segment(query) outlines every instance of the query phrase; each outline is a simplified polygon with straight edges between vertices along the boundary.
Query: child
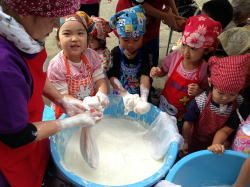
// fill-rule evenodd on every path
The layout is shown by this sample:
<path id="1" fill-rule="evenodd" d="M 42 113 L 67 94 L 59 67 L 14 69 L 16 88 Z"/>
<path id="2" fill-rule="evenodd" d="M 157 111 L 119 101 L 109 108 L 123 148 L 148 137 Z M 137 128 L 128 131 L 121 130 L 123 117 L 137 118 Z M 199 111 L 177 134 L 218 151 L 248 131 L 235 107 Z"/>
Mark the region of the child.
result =
<path id="1" fill-rule="evenodd" d="M 60 21 L 60 27 L 57 33 L 58 44 L 62 50 L 50 61 L 48 68 L 48 77 L 58 90 L 63 94 L 70 95 L 78 99 L 83 100 L 87 96 L 97 96 L 101 103 L 104 107 L 108 105 L 108 98 L 105 94 L 107 93 L 107 87 L 104 74 L 101 65 L 100 59 L 98 55 L 94 50 L 87 48 L 88 42 L 87 25 L 90 25 L 90 20 L 87 14 L 80 11 L 75 14 L 70 15 L 63 17 Z M 52 105 L 56 113 L 56 117 L 58 117 L 63 113 L 60 109 L 54 105 Z"/>
<path id="2" fill-rule="evenodd" d="M 140 0 L 119 0 L 117 4 L 116 11 L 117 12 L 118 12 L 125 9 L 137 4 L 142 4 L 144 10 L 145 10 L 147 18 L 146 30 L 145 35 L 143 40 L 143 44 L 147 46 L 152 52 L 153 56 L 153 65 L 156 66 L 158 65 L 159 55 L 159 42 L 160 28 L 161 20 L 164 20 L 164 23 L 167 23 L 169 27 L 173 28 L 176 30 L 181 31 L 183 28 L 183 24 L 186 20 L 186 19 L 180 16 L 179 16 L 174 0 L 146 0 L 148 1 Z M 162 8 L 165 6 L 170 8 L 164 8 L 166 9 Z"/>
<path id="3" fill-rule="evenodd" d="M 145 27 L 146 21 L 144 13 L 141 6 L 139 5 L 134 7 L 133 7 L 117 13 L 110 18 L 110 24 L 111 28 L 116 29 L 119 36 L 119 41 L 120 45 L 114 48 L 111 52 L 112 67 L 110 69 L 107 73 L 110 80 L 111 84 L 116 91 L 120 94 L 125 90 L 132 94 L 140 94 L 140 85 L 144 85 L 148 93 L 150 86 L 150 80 L 149 75 L 150 69 L 152 62 L 152 56 L 150 51 L 147 47 L 142 47 L 143 35 L 145 31 Z M 120 82 L 123 87 L 118 87 L 117 82 L 116 84 L 117 78 Z M 147 93 L 146 100 L 149 98 Z"/>
<path id="4" fill-rule="evenodd" d="M 90 48 L 96 51 L 99 55 L 101 59 L 103 69 L 106 71 L 109 69 L 110 65 L 110 52 L 108 48 L 106 46 L 106 38 L 110 35 L 108 35 L 112 30 L 109 25 L 109 22 L 106 21 L 102 18 L 91 16 L 91 18 L 94 23 L 94 25 L 92 30 L 90 33 L 89 44 L 89 48 Z"/>
<path id="5" fill-rule="evenodd" d="M 211 0 L 203 4 L 202 9 L 202 14 L 206 15 L 219 22 L 222 24 L 222 29 L 224 30 L 232 20 L 233 18 L 233 8 L 229 1 L 227 0 Z"/>
<path id="6" fill-rule="evenodd" d="M 243 98 L 240 96 L 238 94 L 244 85 L 247 71 L 247 64 L 250 60 L 250 55 L 233 56 L 220 58 L 214 56 L 209 59 L 209 63 L 211 75 L 209 81 L 212 89 L 208 92 L 204 92 L 195 98 L 189 105 L 187 109 L 187 112 L 184 117 L 183 133 L 184 141 L 183 154 L 185 154 L 200 150 L 205 149 L 212 143 L 215 133 L 221 128 L 222 128 L 233 110 L 237 108 L 242 102 Z"/>
<path id="7" fill-rule="evenodd" d="M 183 114 L 186 112 L 186 104 L 193 98 L 199 94 L 208 87 L 207 78 L 207 63 L 203 60 L 203 56 L 215 50 L 217 42 L 217 37 L 221 31 L 221 24 L 204 15 L 200 15 L 198 16 L 194 16 L 189 18 L 186 24 L 183 34 L 182 39 L 183 45 L 181 51 L 175 51 L 166 57 L 161 67 L 154 67 L 151 69 L 150 76 L 153 77 L 161 77 L 168 73 L 168 77 L 166 82 L 165 87 L 160 98 L 160 104 L 159 106 L 161 110 L 166 112 L 171 115 L 175 115 L 177 117 L 179 122 L 181 122 Z"/>

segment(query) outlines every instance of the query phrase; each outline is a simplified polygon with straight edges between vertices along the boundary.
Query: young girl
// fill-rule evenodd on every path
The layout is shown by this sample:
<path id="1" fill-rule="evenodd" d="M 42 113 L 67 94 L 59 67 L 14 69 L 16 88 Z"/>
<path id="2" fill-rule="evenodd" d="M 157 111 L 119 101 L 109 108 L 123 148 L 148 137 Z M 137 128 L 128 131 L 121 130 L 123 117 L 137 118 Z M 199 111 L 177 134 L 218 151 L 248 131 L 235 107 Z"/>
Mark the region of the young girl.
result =
<path id="1" fill-rule="evenodd" d="M 110 65 L 110 52 L 108 48 L 106 46 L 106 38 L 110 35 L 108 35 L 112 30 L 109 25 L 109 22 L 108 22 L 102 18 L 91 16 L 91 18 L 94 24 L 92 31 L 90 33 L 89 44 L 89 48 L 90 48 L 96 51 L 99 55 L 101 59 L 103 69 L 107 71 L 109 69 Z"/>
<path id="2" fill-rule="evenodd" d="M 189 18 L 186 24 L 183 34 L 182 39 L 183 45 L 181 51 L 175 51 L 166 57 L 161 67 L 154 67 L 151 69 L 150 76 L 153 77 L 161 77 L 168 73 L 168 77 L 166 82 L 165 87 L 160 98 L 160 104 L 159 106 L 161 110 L 166 112 L 171 115 L 175 115 L 178 119 L 178 121 L 181 121 L 183 115 L 186 111 L 186 106 L 189 101 L 196 96 L 202 92 L 202 90 L 207 88 L 207 63 L 203 60 L 203 56 L 212 52 L 216 48 L 217 42 L 217 37 L 221 31 L 221 24 L 204 15 L 200 15 L 198 16 L 194 16 Z"/>
<path id="3" fill-rule="evenodd" d="M 239 91 L 243 88 L 247 71 L 247 64 L 250 60 L 250 55 L 235 56 L 223 57 L 225 58 L 212 57 L 209 59 L 209 63 L 211 75 L 209 81 L 212 89 L 208 92 L 204 92 L 195 98 L 189 105 L 187 109 L 187 113 L 185 114 L 184 119 L 185 120 L 182 133 L 183 133 L 184 141 L 183 154 L 185 154 L 204 149 L 211 145 L 215 134 L 218 130 L 222 128 L 233 110 L 237 108 L 242 102 L 243 98 L 238 95 Z"/>
<path id="4" fill-rule="evenodd" d="M 143 35 L 145 31 L 146 20 L 142 7 L 139 5 L 120 12 L 114 15 L 110 19 L 110 24 L 111 28 L 116 29 L 119 36 L 119 46 L 115 47 L 111 52 L 111 60 L 112 66 L 107 73 L 110 80 L 111 84 L 118 94 L 122 94 L 126 91 L 131 94 L 140 94 L 145 102 L 147 101 L 150 87 L 150 80 L 149 75 L 150 69 L 152 62 L 152 56 L 150 50 L 145 47 L 142 47 Z"/>
<path id="5" fill-rule="evenodd" d="M 75 14 L 64 17 L 60 20 L 60 27 L 58 30 L 57 40 L 58 38 L 58 44 L 62 50 L 52 59 L 48 67 L 48 77 L 58 90 L 63 94 L 70 95 L 78 99 L 83 100 L 87 96 L 97 96 L 103 106 L 108 106 L 108 98 L 105 94 L 107 93 L 107 88 L 104 74 L 101 65 L 100 59 L 98 55 L 94 50 L 87 48 L 88 42 L 88 30 L 87 25 L 91 25 L 87 22 L 91 21 L 86 13 L 80 11 Z M 56 113 L 56 117 L 58 117 L 63 113 L 60 109 L 54 105 L 53 106 Z"/>

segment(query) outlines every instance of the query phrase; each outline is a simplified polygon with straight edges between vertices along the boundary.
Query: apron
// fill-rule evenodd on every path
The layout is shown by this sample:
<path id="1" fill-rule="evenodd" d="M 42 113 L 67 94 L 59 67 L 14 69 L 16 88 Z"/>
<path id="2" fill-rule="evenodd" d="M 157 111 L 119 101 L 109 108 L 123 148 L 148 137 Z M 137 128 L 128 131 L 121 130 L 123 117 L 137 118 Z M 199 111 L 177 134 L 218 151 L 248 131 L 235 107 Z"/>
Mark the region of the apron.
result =
<path id="1" fill-rule="evenodd" d="M 14 149 L 7 146 L 0 141 L 0 172 L 2 172 L 9 184 L 13 187 L 41 187 L 42 182 L 44 175 L 45 170 L 50 156 L 49 144 L 49 140 L 47 137 L 46 139 L 39 141 L 32 142 L 26 145 Z M 26 59 L 24 56 L 24 59 L 28 66 L 33 79 L 33 92 L 31 97 L 28 103 L 29 119 L 30 123 L 37 121 L 41 121 L 43 112 L 44 106 L 42 95 L 46 79 L 46 73 L 43 72 L 43 64 L 47 56 L 45 49 L 44 49 L 39 53 L 32 59 Z"/>
<path id="2" fill-rule="evenodd" d="M 137 62 L 135 65 L 135 67 L 129 67 L 125 64 L 124 55 L 124 48 L 120 49 L 121 63 L 120 73 L 121 71 L 120 81 L 123 87 L 131 94 L 139 94 L 140 92 L 140 80 L 138 76 L 138 74 L 140 70 L 142 62 L 142 55 L 141 48 L 138 52 L 137 58 Z"/>
<path id="3" fill-rule="evenodd" d="M 191 140 L 191 144 L 189 146 L 189 153 L 191 153 L 197 151 L 207 149 L 207 147 L 211 145 L 214 137 L 215 133 L 224 126 L 228 118 L 228 116 L 223 116 L 219 115 L 212 111 L 210 107 L 212 95 L 210 91 L 208 97 L 207 102 L 204 109 L 203 110 L 200 114 L 199 120 L 195 123 Z M 233 104 L 233 109 L 238 107 L 235 100 Z"/>
<path id="4" fill-rule="evenodd" d="M 199 84 L 199 75 L 200 69 L 200 65 L 196 74 L 195 80 L 190 80 L 185 78 L 177 72 L 177 69 L 183 59 L 182 55 L 178 60 L 175 66 L 173 71 L 167 81 L 161 96 L 160 97 L 160 101 L 159 108 L 170 115 L 176 116 L 180 122 L 183 115 L 186 111 L 186 106 L 189 101 L 195 97 L 193 97 L 188 95 L 188 85 L 192 83 L 196 83 Z"/>
<path id="5" fill-rule="evenodd" d="M 245 121 L 243 119 L 239 112 L 238 108 L 237 111 L 236 109 L 239 118 L 241 122 L 240 126 L 239 127 L 233 142 L 232 145 L 232 149 L 236 151 L 245 153 L 250 154 L 250 114 Z"/>
<path id="6" fill-rule="evenodd" d="M 68 93 L 75 98 L 82 100 L 86 97 L 89 96 L 93 96 L 96 94 L 94 85 L 92 77 L 92 68 L 89 63 L 87 59 L 83 54 L 82 59 L 82 61 L 85 66 L 88 73 L 87 76 L 82 74 L 81 73 L 80 78 L 77 78 L 77 79 L 71 75 L 69 62 L 68 61 L 65 55 L 64 54 L 64 59 L 66 70 L 66 81 L 68 85 Z M 54 108 L 56 118 L 58 118 L 64 113 L 61 108 L 53 104 L 52 103 L 52 107 Z"/>

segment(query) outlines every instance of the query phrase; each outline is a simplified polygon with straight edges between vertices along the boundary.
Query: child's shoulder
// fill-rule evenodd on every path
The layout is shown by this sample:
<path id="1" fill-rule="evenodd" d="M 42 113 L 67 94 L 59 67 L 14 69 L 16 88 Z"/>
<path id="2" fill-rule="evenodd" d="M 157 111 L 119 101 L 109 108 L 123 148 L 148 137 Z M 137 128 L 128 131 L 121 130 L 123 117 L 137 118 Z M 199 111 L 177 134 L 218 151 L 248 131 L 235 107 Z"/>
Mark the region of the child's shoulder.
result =
<path id="1" fill-rule="evenodd" d="M 55 63 L 60 64 L 64 62 L 63 57 L 64 59 L 63 55 L 63 51 L 61 51 L 57 53 L 49 62 L 50 65 Z"/>

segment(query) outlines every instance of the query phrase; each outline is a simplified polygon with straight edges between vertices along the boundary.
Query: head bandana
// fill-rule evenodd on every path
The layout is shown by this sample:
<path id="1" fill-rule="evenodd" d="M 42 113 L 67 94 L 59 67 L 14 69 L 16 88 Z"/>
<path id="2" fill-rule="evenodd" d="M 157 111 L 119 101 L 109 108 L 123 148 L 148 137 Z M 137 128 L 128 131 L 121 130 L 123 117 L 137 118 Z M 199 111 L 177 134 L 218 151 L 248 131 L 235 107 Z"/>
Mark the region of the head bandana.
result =
<path id="1" fill-rule="evenodd" d="M 102 18 L 97 17 L 93 16 L 91 16 L 91 18 L 94 23 L 94 25 L 92 31 L 90 33 L 91 36 L 95 38 L 101 39 L 102 40 L 106 40 L 107 37 L 109 37 L 108 32 L 109 34 L 112 30 L 109 25 L 109 22 L 108 22 Z"/>
<path id="2" fill-rule="evenodd" d="M 145 33 L 146 19 L 144 12 L 141 5 L 139 5 L 128 9 L 126 9 L 117 13 L 110 18 L 110 23 L 109 21 L 110 26 L 112 29 L 116 29 L 119 36 L 122 37 L 137 37 L 141 36 Z"/>
<path id="3" fill-rule="evenodd" d="M 245 54 L 247 55 L 230 56 L 222 58 L 216 57 L 214 56 L 210 58 L 208 63 L 209 63 L 211 75 L 211 81 L 214 86 L 221 91 L 225 92 L 226 93 L 238 93 L 243 87 L 245 83 L 247 73 L 248 69 L 248 65 L 250 62 L 250 54 Z"/>
<path id="4" fill-rule="evenodd" d="M 80 6 L 80 4 L 79 0 L 4 0 L 4 3 L 13 10 L 22 15 L 30 15 L 46 17 L 61 17 L 70 14 L 72 14 L 78 10 Z"/>
<path id="5" fill-rule="evenodd" d="M 188 19 L 185 26 L 183 33 L 182 39 L 183 43 L 193 48 L 203 48 L 216 47 L 218 42 L 217 38 L 218 36 L 222 31 L 222 27 L 220 23 L 207 16 L 203 15 L 199 15 L 197 16 L 193 16 Z"/>
<path id="6" fill-rule="evenodd" d="M 87 32 L 91 32 L 93 28 L 94 23 L 93 22 L 91 18 L 86 13 L 82 11 L 78 11 L 74 14 L 68 15 L 64 17 L 60 18 L 60 26 L 62 26 L 65 22 L 70 21 L 77 21 L 83 24 L 84 27 L 86 28 Z"/>

